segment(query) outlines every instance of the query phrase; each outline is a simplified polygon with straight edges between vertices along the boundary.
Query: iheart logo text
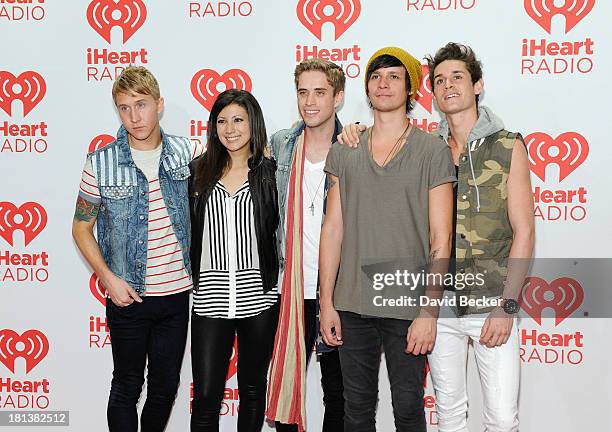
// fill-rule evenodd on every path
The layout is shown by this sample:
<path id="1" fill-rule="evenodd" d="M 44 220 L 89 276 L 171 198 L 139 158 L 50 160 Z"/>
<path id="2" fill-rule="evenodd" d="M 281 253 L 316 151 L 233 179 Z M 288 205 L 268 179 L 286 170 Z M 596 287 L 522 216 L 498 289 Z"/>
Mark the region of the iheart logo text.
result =
<path id="1" fill-rule="evenodd" d="M 528 150 L 531 169 L 534 174 L 543 181 L 545 181 L 546 173 L 546 169 L 549 164 L 556 164 L 559 168 L 559 182 L 563 181 L 569 175 L 585 161 L 589 153 L 589 145 L 586 139 L 580 134 L 576 132 L 567 132 L 560 135 L 556 138 L 552 138 L 548 133 L 536 132 L 527 136 L 525 140 Z"/>
<path id="2" fill-rule="evenodd" d="M 230 69 L 222 75 L 211 69 L 202 69 L 195 74 L 191 81 L 191 91 L 195 99 L 205 108 L 210 112 L 215 101 L 220 92 L 229 89 L 234 89 L 245 90 L 250 92 L 252 88 L 252 83 L 248 74 L 240 69 Z M 225 87 L 221 90 L 218 88 L 221 83 Z"/>
<path id="3" fill-rule="evenodd" d="M 24 358 L 26 365 L 26 374 L 30 372 L 35 366 L 41 362 L 48 353 L 49 349 L 49 343 L 47 338 L 41 331 L 32 329 L 25 332 L 21 335 L 10 329 L 2 329 L 0 332 L 0 362 L 6 366 L 12 373 L 15 373 L 15 362 L 18 357 Z"/>
<path id="4" fill-rule="evenodd" d="M 90 291 L 95 298 L 104 306 L 106 306 L 106 291 L 102 286 L 98 277 L 96 273 L 93 273 L 90 278 L 89 283 Z"/>
<path id="5" fill-rule="evenodd" d="M 24 232 L 25 246 L 26 246 L 43 231 L 47 223 L 47 214 L 44 208 L 39 204 L 35 202 L 27 202 L 23 204 L 18 208 L 12 202 L 2 201 L 0 204 L 0 236 L 9 243 L 13 247 L 13 235 L 16 230 L 20 230 Z"/>
<path id="6" fill-rule="evenodd" d="M 112 136 L 107 134 L 101 134 L 92 139 L 89 146 L 88 151 L 90 153 L 104 147 L 105 146 L 115 141 L 115 137 Z"/>
<path id="7" fill-rule="evenodd" d="M 297 16 L 301 23 L 316 37 L 322 41 L 322 28 L 325 23 L 333 23 L 335 31 L 335 40 L 338 40 L 342 35 L 359 17 L 361 10 L 361 5 L 359 0 L 299 0 L 297 6 Z"/>
<path id="8" fill-rule="evenodd" d="M 12 115 L 12 102 L 15 100 L 21 100 L 23 107 L 23 116 L 27 116 L 44 97 L 46 93 L 46 84 L 44 79 L 39 73 L 32 71 L 28 71 L 21 73 L 18 77 L 7 71 L 0 71 L 0 108 L 10 116 Z"/>
<path id="9" fill-rule="evenodd" d="M 558 278 L 549 283 L 544 279 L 537 277 L 528 277 L 525 281 L 523 289 L 521 307 L 541 326 L 542 313 L 544 309 L 551 308 L 555 314 L 555 326 L 556 326 L 578 309 L 584 300 L 584 294 L 583 289 L 579 282 L 574 279 L 567 277 Z"/>
<path id="10" fill-rule="evenodd" d="M 147 15 L 147 10 L 143 0 L 94 0 L 90 2 L 87 11 L 87 19 L 91 27 L 106 41 L 111 44 L 111 29 L 117 26 L 121 28 L 123 32 L 123 43 L 125 44 L 145 22 Z"/>
<path id="11" fill-rule="evenodd" d="M 421 105 L 431 114 L 433 109 L 433 93 L 430 82 L 429 77 L 429 70 L 428 65 L 422 65 L 422 81 L 420 86 L 417 92 L 417 96 L 416 101 Z"/>
<path id="12" fill-rule="evenodd" d="M 595 4 L 595 0 L 568 0 L 564 1 L 562 6 L 555 6 L 555 0 L 524 0 L 524 6 L 528 15 L 548 33 L 552 34 L 552 20 L 555 15 L 561 15 L 565 17 L 565 34 L 570 31 L 584 18 L 591 12 Z"/>

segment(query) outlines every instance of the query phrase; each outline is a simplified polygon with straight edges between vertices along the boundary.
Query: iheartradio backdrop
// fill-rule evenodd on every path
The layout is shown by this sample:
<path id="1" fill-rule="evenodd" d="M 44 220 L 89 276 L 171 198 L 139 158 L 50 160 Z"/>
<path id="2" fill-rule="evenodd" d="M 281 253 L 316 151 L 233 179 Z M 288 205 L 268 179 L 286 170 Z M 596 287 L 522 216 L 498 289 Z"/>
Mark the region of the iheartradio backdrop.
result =
<path id="1" fill-rule="evenodd" d="M 610 255 L 609 188 L 612 181 L 611 155 L 604 100 L 609 82 L 611 33 L 608 20 L 612 7 L 609 1 L 570 0 L 407 0 L 193 1 L 99 0 L 78 2 L 2 0 L 0 4 L 0 173 L 0 410 L 70 410 L 70 430 L 106 431 L 105 408 L 113 368 L 102 293 L 98 281 L 82 261 L 71 239 L 70 229 L 79 180 L 86 153 L 112 141 L 119 124 L 111 98 L 112 79 L 129 63 L 147 65 L 157 76 L 167 103 L 161 124 L 169 132 L 204 141 L 209 112 L 216 95 L 228 86 L 252 90 L 264 109 L 269 133 L 288 127 L 298 118 L 292 72 L 297 61 L 317 55 L 342 64 L 348 77 L 345 103 L 339 113 L 342 122 L 372 122 L 363 89 L 364 68 L 371 53 L 385 45 L 399 45 L 419 58 L 452 40 L 472 45 L 484 63 L 486 89 L 482 100 L 503 118 L 508 129 L 523 132 L 530 150 L 537 225 L 537 258 L 602 258 Z M 574 319 L 588 314 L 588 273 L 539 273 L 534 269 L 524 294 L 525 306 L 520 325 L 522 365 L 520 411 L 522 431 L 612 430 L 609 364 L 609 319 Z M 191 394 L 191 369 L 187 350 L 180 389 L 168 431 L 188 430 Z M 419 127 L 429 131 L 439 122 L 426 72 L 412 120 Z M 236 361 L 232 359 L 222 411 L 222 430 L 234 430 L 238 405 Z M 308 370 L 308 430 L 320 430 L 322 407 L 317 363 Z M 469 363 L 470 427 L 480 429 L 482 405 L 474 362 Z M 393 430 L 388 383 L 383 361 L 378 419 L 379 430 Z M 427 377 L 425 405 L 430 430 L 436 430 L 435 399 Z M 538 318 L 544 308 L 553 318 Z"/>

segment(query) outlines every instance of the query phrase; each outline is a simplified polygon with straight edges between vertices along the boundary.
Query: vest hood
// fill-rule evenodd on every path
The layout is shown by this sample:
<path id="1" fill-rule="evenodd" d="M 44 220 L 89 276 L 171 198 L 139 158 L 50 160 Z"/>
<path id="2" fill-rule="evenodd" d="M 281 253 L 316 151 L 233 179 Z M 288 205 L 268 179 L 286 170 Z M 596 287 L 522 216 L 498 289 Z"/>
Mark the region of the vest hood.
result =
<path id="1" fill-rule="evenodd" d="M 481 139 L 500 131 L 504 129 L 503 121 L 497 116 L 493 112 L 490 108 L 481 105 L 478 109 L 478 118 L 477 122 L 469 134 L 467 142 L 469 143 L 475 140 Z M 449 127 L 446 118 L 443 118 L 440 123 L 436 132 L 441 137 L 446 141 L 448 141 L 449 131 Z"/>
<path id="2" fill-rule="evenodd" d="M 478 118 L 477 122 L 470 132 L 467 142 L 467 147 L 470 165 L 471 176 L 474 181 L 477 200 L 477 211 L 480 212 L 480 191 L 476 184 L 476 180 L 472 158 L 473 147 L 477 144 L 475 141 L 481 140 L 504 129 L 503 121 L 497 116 L 487 107 L 481 105 L 478 109 Z M 448 144 L 449 126 L 445 117 L 440 123 L 437 132 Z"/>

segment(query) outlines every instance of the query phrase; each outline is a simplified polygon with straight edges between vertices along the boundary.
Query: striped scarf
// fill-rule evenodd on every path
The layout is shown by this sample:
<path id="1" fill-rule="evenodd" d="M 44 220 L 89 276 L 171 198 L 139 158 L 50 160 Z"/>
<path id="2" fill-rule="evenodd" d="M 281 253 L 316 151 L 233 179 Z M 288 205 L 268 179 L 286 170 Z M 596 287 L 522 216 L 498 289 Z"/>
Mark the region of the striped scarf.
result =
<path id="1" fill-rule="evenodd" d="M 288 424 L 297 424 L 300 432 L 304 431 L 306 427 L 305 397 L 306 353 L 304 337 L 303 260 L 303 244 L 302 184 L 305 154 L 305 131 L 298 138 L 293 158 L 289 184 L 286 237 L 285 268 L 282 283 L 281 304 L 278 327 L 275 338 L 273 354 L 270 369 L 270 382 L 268 388 L 266 417 L 270 420 Z"/>

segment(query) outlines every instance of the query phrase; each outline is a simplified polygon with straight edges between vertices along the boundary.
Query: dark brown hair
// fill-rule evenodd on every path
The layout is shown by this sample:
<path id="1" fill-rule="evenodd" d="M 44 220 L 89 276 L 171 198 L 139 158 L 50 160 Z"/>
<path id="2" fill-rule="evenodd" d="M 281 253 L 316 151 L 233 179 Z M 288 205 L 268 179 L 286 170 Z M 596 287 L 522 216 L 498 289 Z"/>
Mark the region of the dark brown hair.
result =
<path id="1" fill-rule="evenodd" d="M 384 54 L 375 58 L 370 64 L 366 71 L 366 77 L 365 84 L 366 94 L 369 100 L 369 95 L 368 84 L 373 73 L 379 69 L 384 68 L 401 66 L 405 72 L 406 98 L 407 96 L 406 105 L 406 114 L 409 114 L 412 110 L 414 106 L 410 96 L 411 88 L 410 76 L 404 65 L 397 57 L 388 54 Z M 373 105 L 368 101 L 371 109 Z"/>
<path id="2" fill-rule="evenodd" d="M 252 94 L 243 90 L 230 89 L 220 93 L 212 106 L 208 122 L 207 141 L 207 149 L 199 170 L 196 174 L 198 190 L 203 190 L 212 183 L 218 181 L 230 166 L 231 160 L 227 150 L 220 141 L 217 130 L 217 119 L 221 111 L 226 107 L 232 104 L 238 105 L 245 109 L 248 115 L 249 126 L 251 136 L 249 145 L 252 156 L 249 161 L 249 166 L 256 166 L 264 156 L 264 150 L 267 144 L 267 137 L 263 114 L 260 105 Z"/>
<path id="3" fill-rule="evenodd" d="M 450 42 L 437 51 L 434 56 L 429 56 L 425 57 L 429 68 L 429 78 L 432 91 L 434 88 L 435 83 L 434 76 L 435 68 L 443 62 L 447 60 L 456 60 L 464 62 L 469 73 L 473 84 L 481 80 L 483 75 L 481 62 L 477 59 L 475 54 L 471 47 L 458 43 Z M 478 103 L 479 95 L 476 95 L 476 102 Z"/>

